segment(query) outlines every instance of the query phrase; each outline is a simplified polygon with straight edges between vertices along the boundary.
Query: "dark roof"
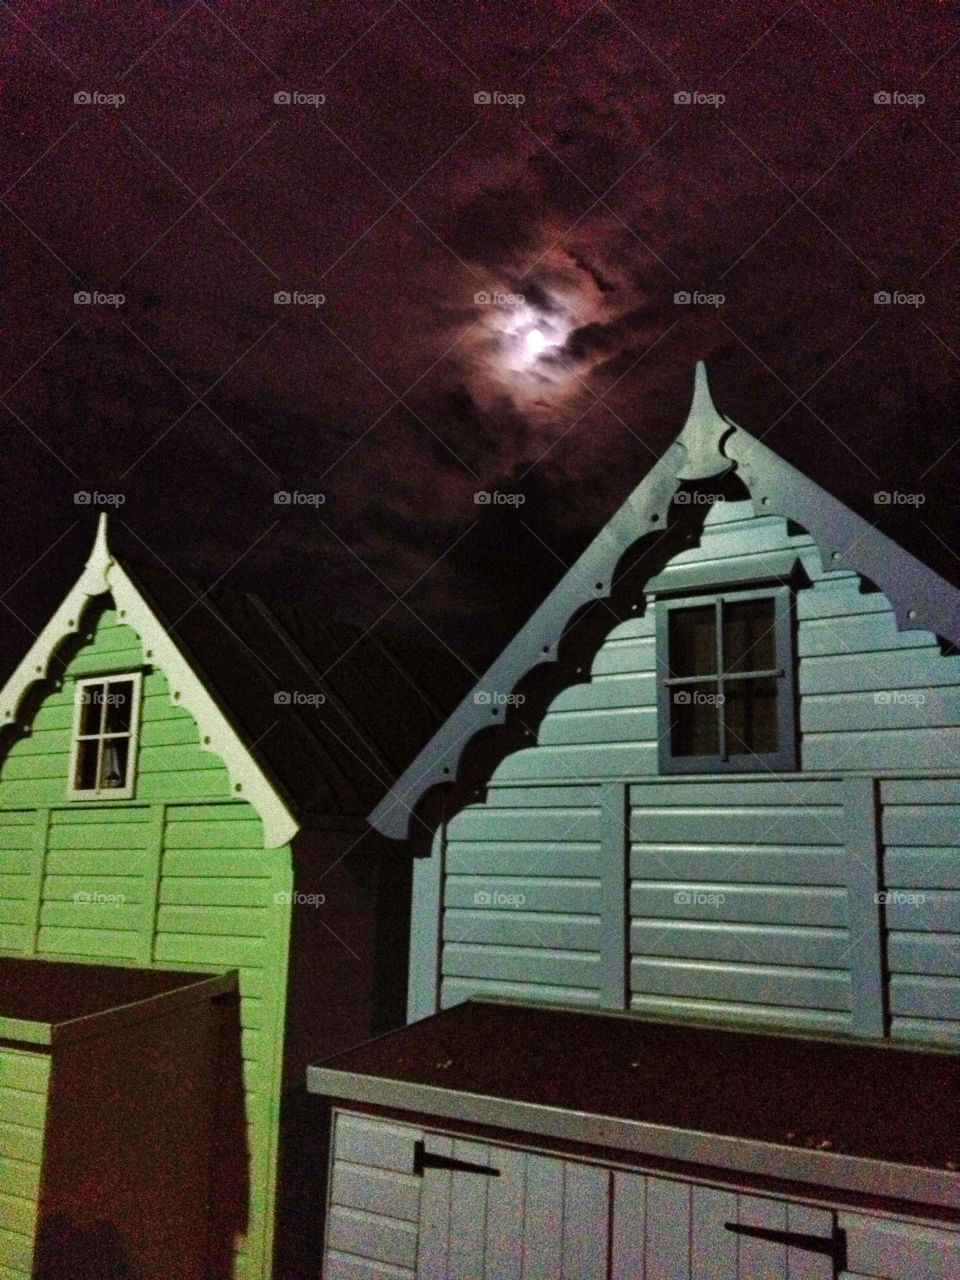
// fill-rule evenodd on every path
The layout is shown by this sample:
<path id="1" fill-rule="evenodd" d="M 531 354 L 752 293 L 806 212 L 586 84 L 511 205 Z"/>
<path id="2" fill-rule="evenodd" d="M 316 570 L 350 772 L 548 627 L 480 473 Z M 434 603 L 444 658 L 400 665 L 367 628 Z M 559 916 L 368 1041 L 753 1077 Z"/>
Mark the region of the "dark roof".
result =
<path id="1" fill-rule="evenodd" d="M 594 1117 L 610 1117 L 786 1146 L 802 1146 L 806 1140 L 829 1141 L 831 1152 L 942 1169 L 950 1168 L 960 1149 L 959 1093 L 960 1053 L 838 1037 L 789 1035 L 506 1002 L 470 1000 L 309 1068 L 309 1088 L 346 1099 L 359 1092 L 384 1100 L 401 1093 L 384 1082 L 417 1086 L 403 1096 L 425 1100 L 422 1085 L 438 1100 L 437 1113 L 469 1119 L 472 1099 L 502 1099 Z M 370 1081 L 378 1090 L 355 1089 Z"/>
<path id="2" fill-rule="evenodd" d="M 367 632 L 341 622 L 317 605 L 280 601 L 183 580 L 167 570 L 116 557 L 295 816 L 365 815 L 442 723 L 472 677 L 441 644 L 434 647 L 384 634 L 383 626 Z"/>

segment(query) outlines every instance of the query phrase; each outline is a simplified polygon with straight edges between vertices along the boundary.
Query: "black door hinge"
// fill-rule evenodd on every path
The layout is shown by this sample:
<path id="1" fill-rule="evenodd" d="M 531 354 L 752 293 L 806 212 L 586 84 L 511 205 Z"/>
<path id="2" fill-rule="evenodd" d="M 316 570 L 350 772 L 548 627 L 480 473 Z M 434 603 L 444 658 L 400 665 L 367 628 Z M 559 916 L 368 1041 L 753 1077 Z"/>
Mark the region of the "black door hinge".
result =
<path id="1" fill-rule="evenodd" d="M 807 1251 L 828 1256 L 833 1259 L 835 1270 L 840 1271 L 846 1270 L 846 1232 L 834 1224 L 832 1235 L 827 1237 L 797 1232 L 786 1231 L 727 1222 L 724 1229 L 734 1233 L 771 1241 Z"/>
<path id="2" fill-rule="evenodd" d="M 454 1158 L 427 1152 L 423 1141 L 416 1141 L 414 1147 L 414 1158 L 413 1173 L 418 1176 L 422 1176 L 425 1168 L 433 1168 L 473 1173 L 494 1177 L 500 1177 L 500 1170 L 491 1167 L 472 1163 Z"/>

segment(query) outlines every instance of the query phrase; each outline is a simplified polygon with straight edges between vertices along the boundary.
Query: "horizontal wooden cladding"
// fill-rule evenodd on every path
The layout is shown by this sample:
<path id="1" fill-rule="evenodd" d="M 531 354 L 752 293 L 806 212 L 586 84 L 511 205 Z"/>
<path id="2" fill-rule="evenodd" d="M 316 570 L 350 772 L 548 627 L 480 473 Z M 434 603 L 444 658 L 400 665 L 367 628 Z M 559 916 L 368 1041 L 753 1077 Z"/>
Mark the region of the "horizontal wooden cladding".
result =
<path id="1" fill-rule="evenodd" d="M 15 1280 L 29 1280 L 33 1275 L 33 1244 L 31 1238 L 19 1233 L 0 1229 L 0 1280 L 8 1280 L 8 1274 Z"/>
<path id="2" fill-rule="evenodd" d="M 323 1274 L 324 1280 L 413 1280 L 415 1273 L 411 1269 L 358 1258 L 328 1249 L 325 1258 Z M 246 1277 L 247 1271 L 239 1271 L 237 1276 Z M 0 1274 L 0 1280 L 7 1279 Z"/>
<path id="3" fill-rule="evenodd" d="M 482 907 L 522 909 L 528 912 L 557 912 L 600 915 L 600 882 L 596 879 L 553 880 L 513 877 L 447 876 L 444 890 L 444 907 L 449 908 L 469 908 Z M 513 902 L 506 901 L 505 897 L 513 897 Z"/>
<path id="4" fill-rule="evenodd" d="M 4 1122 L 0 1122 L 0 1157 L 18 1161 L 39 1164 L 42 1158 L 44 1137 L 42 1129 L 26 1125 Z"/>
<path id="5" fill-rule="evenodd" d="M 10 1048 L 0 1048 L 0 1087 L 45 1095 L 49 1080 L 51 1061 L 49 1055 Z"/>
<path id="6" fill-rule="evenodd" d="M 838 779 L 808 778 L 796 775 L 786 778 L 771 773 L 759 778 L 736 776 L 706 779 L 694 777 L 661 778 L 631 783 L 629 787 L 630 804 L 637 809 L 685 807 L 716 807 L 725 809 L 732 805 L 755 808 L 809 805 L 822 807 L 839 806 L 842 802 L 842 782 Z"/>
<path id="7" fill-rule="evenodd" d="M 842 693 L 870 690 L 890 690 L 956 685 L 960 680 L 960 658 L 942 655 L 936 645 L 927 648 L 876 653 L 865 656 L 861 654 L 841 654 L 823 657 L 804 657 L 799 664 L 799 687 L 801 694 Z"/>
<path id="8" fill-rule="evenodd" d="M 174 934 L 231 937 L 237 939 L 265 936 L 270 928 L 269 912 L 280 909 L 274 904 L 264 908 L 213 906 L 209 905 L 189 906 L 168 906 L 161 903 L 157 915 L 157 934 Z"/>
<path id="9" fill-rule="evenodd" d="M 707 880 L 713 883 L 783 884 L 789 885 L 844 886 L 846 879 L 846 857 L 844 851 L 832 846 L 803 846 L 799 849 L 727 844 L 721 846 L 635 843 L 631 849 L 630 869 L 633 880 L 664 880 L 700 883 Z"/>
<path id="10" fill-rule="evenodd" d="M 861 579 L 856 573 L 848 572 L 842 576 L 831 575 L 816 581 L 812 587 L 798 592 L 796 610 L 800 622 L 813 619 L 845 617 L 866 614 L 889 613 L 891 609 L 890 603 L 881 591 L 861 591 Z"/>
<path id="11" fill-rule="evenodd" d="M 909 1278 L 909 1280 L 951 1280 L 960 1275 L 960 1231 L 941 1228 L 933 1229 L 919 1224 L 840 1211 L 837 1224 L 846 1234 L 848 1272 L 850 1276 Z"/>
<path id="12" fill-rule="evenodd" d="M 802 732 L 843 732 L 872 730 L 950 727 L 960 723 L 960 685 L 928 689 L 886 690 L 869 692 L 805 695 L 801 702 L 800 719 Z"/>
<path id="13" fill-rule="evenodd" d="M 890 1010 L 892 1015 L 906 1017 L 924 1017 L 952 1021 L 958 1024 L 956 1033 L 960 1039 L 960 977 L 934 976 L 893 973 L 890 978 L 889 991 Z"/>
<path id="14" fill-rule="evenodd" d="M 464 979 L 451 977 L 446 977 L 442 980 L 440 1006 L 443 1010 L 475 996 L 487 995 L 536 1002 L 572 1004 L 587 1007 L 599 1007 L 600 1000 L 598 987 L 575 988 L 530 982 L 510 982 L 503 980 Z"/>
<path id="15" fill-rule="evenodd" d="M 615 709 L 656 706 L 656 686 L 654 670 L 646 672 L 615 676 L 599 676 L 591 680 L 571 685 L 559 693 L 550 705 L 547 717 L 562 713 L 611 710 Z"/>
<path id="16" fill-rule="evenodd" d="M 807 733 L 802 736 L 801 751 L 804 769 L 814 771 L 838 770 L 876 772 L 916 769 L 928 769 L 934 772 L 946 762 L 960 760 L 960 729 L 930 728 L 916 729 Z"/>
<path id="17" fill-rule="evenodd" d="M 534 784 L 504 785 L 490 784 L 482 807 L 489 809 L 509 809 L 519 806 L 525 809 L 538 808 L 573 810 L 597 808 L 603 804 L 603 793 L 601 785 L 579 784 L 574 780 L 553 785 L 538 786 Z"/>
<path id="18" fill-rule="evenodd" d="M 799 845 L 842 845 L 843 815 L 839 807 L 804 804 L 798 797 L 793 808 L 769 805 L 753 806 L 730 803 L 737 798 L 734 794 L 723 809 L 702 807 L 644 808 L 634 805 L 630 819 L 630 833 L 633 841 L 644 844 L 685 843 L 724 845 L 764 844 L 791 847 Z"/>
<path id="19" fill-rule="evenodd" d="M 263 937 L 240 937 L 207 933 L 164 932 L 159 930 L 154 941 L 154 958 L 158 961 L 171 964 L 182 963 L 211 966 L 238 967 L 262 967 L 268 958 L 267 943 Z"/>
<path id="20" fill-rule="evenodd" d="M 328 1249 L 409 1269 L 411 1276 L 416 1265 L 418 1229 L 415 1224 L 364 1211 L 331 1206 L 327 1220 Z"/>
<path id="21" fill-rule="evenodd" d="M 653 995 L 690 998 L 740 1004 L 759 1004 L 839 1011 L 850 1010 L 850 979 L 846 971 L 825 969 L 811 970 L 797 967 L 668 960 L 633 956 L 630 967 L 631 995 Z"/>
<path id="22" fill-rule="evenodd" d="M 374 1121 L 345 1113 L 339 1113 L 336 1118 L 334 1145 L 334 1159 L 373 1168 L 409 1173 L 413 1172 L 414 1143 L 423 1136 L 419 1130 L 382 1121 Z"/>
<path id="23" fill-rule="evenodd" d="M 572 841 L 559 843 L 539 842 L 510 842 L 468 843 L 459 841 L 448 846 L 446 860 L 446 868 L 449 875 L 467 874 L 472 875 L 554 877 L 588 876 L 597 877 L 600 873 L 600 844 Z"/>
<path id="24" fill-rule="evenodd" d="M 372 1170 L 361 1164 L 354 1164 L 338 1159 L 335 1164 L 330 1196 L 330 1200 L 333 1205 L 379 1213 L 392 1218 L 416 1222 L 419 1217 L 421 1180 L 414 1174 L 382 1169 Z"/>
<path id="25" fill-rule="evenodd" d="M 552 712 L 546 716 L 540 728 L 538 739 L 541 746 L 576 744 L 597 744 L 617 742 L 631 742 L 657 739 L 657 707 L 653 705 L 646 707 L 617 708 L 598 710 Z"/>
<path id="26" fill-rule="evenodd" d="M 139 932 L 136 928 L 114 929 L 78 926 L 74 927 L 46 925 L 41 922 L 37 940 L 37 953 L 42 956 L 61 956 L 65 958 L 94 960 L 105 959 L 136 961 L 139 956 Z"/>
<path id="27" fill-rule="evenodd" d="M 596 916 L 565 915 L 561 913 L 532 913 L 481 908 L 476 910 L 448 910 L 443 917 L 443 938 L 446 943 L 500 944 L 528 948 L 557 948 L 578 952 L 588 951 L 599 953 L 601 941 L 600 919 Z"/>
<path id="28" fill-rule="evenodd" d="M 847 924 L 846 889 L 826 886 L 777 886 L 718 883 L 694 884 L 676 882 L 669 884 L 635 883 L 631 884 L 630 909 L 632 917 L 723 921 L 762 924 L 787 924 L 841 927 Z"/>
<path id="29" fill-rule="evenodd" d="M 892 804 L 888 802 L 884 807 L 882 817 L 882 832 L 884 843 L 890 846 L 937 846 L 955 848 L 960 844 L 960 804 Z"/>
<path id="30" fill-rule="evenodd" d="M 889 969 L 895 974 L 908 975 L 940 975 L 956 978 L 960 975 L 960 937 L 957 932 L 946 933 L 893 931 L 887 937 L 887 953 Z"/>
<path id="31" fill-rule="evenodd" d="M 633 920 L 630 932 L 630 948 L 632 956 L 658 958 L 684 958 L 709 962 L 730 961 L 816 968 L 844 969 L 849 964 L 850 946 L 846 929 L 709 923 L 668 920 Z"/>
<path id="32" fill-rule="evenodd" d="M 888 929 L 914 931 L 919 930 L 936 931 L 956 934 L 960 943 L 960 890 L 905 890 L 887 889 L 884 911 Z"/>
<path id="33" fill-rule="evenodd" d="M 562 987 L 593 987 L 599 984 L 599 955 L 594 953 L 545 948 L 498 945 L 477 945 L 462 943 L 448 943 L 443 946 L 442 969 L 444 978 L 481 978 Z"/>
<path id="34" fill-rule="evenodd" d="M 204 909 L 221 907 L 242 908 L 266 908 L 275 905 L 270 883 L 265 878 L 245 877 L 168 875 L 162 878 L 159 888 L 159 900 L 161 905 Z"/>
<path id="35" fill-rule="evenodd" d="M 28 1197 L 7 1193 L 0 1189 L 0 1230 L 18 1233 L 31 1238 L 36 1228 L 38 1213 L 36 1200 Z"/>
<path id="36" fill-rule="evenodd" d="M 493 785 L 509 781 L 568 780 L 575 783 L 583 778 L 623 778 L 653 776 L 658 772 L 657 741 L 628 744 L 529 747 L 508 755 L 497 768 L 493 776 Z"/>
<path id="37" fill-rule="evenodd" d="M 655 648 L 655 639 L 652 635 L 628 640 L 607 641 L 598 651 L 592 664 L 591 675 L 596 677 L 654 672 L 656 659 Z"/>
<path id="38" fill-rule="evenodd" d="M 569 808 L 557 806 L 551 809 L 540 807 L 533 810 L 518 808 L 509 810 L 472 807 L 465 809 L 449 822 L 447 830 L 448 843 L 489 840 L 501 843 L 505 841 L 597 841 L 599 837 L 599 808 Z"/>
<path id="39" fill-rule="evenodd" d="M 7 1087 L 0 1087 L 0 1115 L 7 1121 L 16 1125 L 39 1129 L 43 1127 L 47 1107 L 45 1094 L 31 1091 L 20 1090 Z"/>
<path id="40" fill-rule="evenodd" d="M 800 623 L 798 639 L 798 653 L 801 658 L 855 653 L 864 655 L 864 660 L 869 663 L 871 654 L 884 651 L 928 648 L 937 642 L 930 632 L 917 630 L 898 631 L 892 609 L 888 611 L 839 617 L 807 618 Z"/>

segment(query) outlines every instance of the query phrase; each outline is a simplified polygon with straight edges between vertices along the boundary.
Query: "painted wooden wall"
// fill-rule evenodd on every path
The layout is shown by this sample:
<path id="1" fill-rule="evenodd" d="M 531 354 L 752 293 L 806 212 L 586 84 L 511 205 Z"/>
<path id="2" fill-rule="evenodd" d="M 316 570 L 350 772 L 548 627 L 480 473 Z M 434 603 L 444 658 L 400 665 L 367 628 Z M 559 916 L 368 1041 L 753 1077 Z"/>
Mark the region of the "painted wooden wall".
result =
<path id="1" fill-rule="evenodd" d="M 874 887 L 892 895 L 884 907 L 893 1036 L 956 1042 L 960 1033 L 960 657 L 943 655 L 933 634 L 897 631 L 890 603 L 849 571 L 825 571 L 811 539 L 778 517 L 755 516 L 749 502 L 719 502 L 709 511 L 700 545 L 677 556 L 667 567 L 712 562 L 719 571 L 743 555 L 794 549 L 812 585 L 796 595 L 801 774 L 724 778 L 658 777 L 654 598 L 637 618 L 615 626 L 596 655 L 589 679 L 558 694 L 541 724 L 536 745 L 510 754 L 496 770 L 484 802 L 463 809 L 438 834 L 433 855 L 416 866 L 410 1017 L 449 1005 L 475 992 L 590 1005 L 614 1004 L 619 975 L 610 970 L 610 934 L 626 911 L 631 961 L 623 982 L 634 1010 L 769 1020 L 788 1025 L 849 1030 L 856 993 L 852 992 L 873 904 L 860 872 L 869 858 L 850 846 L 842 779 L 858 772 L 880 778 L 882 878 Z M 619 860 L 627 860 L 628 890 L 616 886 Z M 618 848 L 617 830 L 629 828 L 628 848 Z M 956 775 L 927 781 L 923 773 Z"/>
<path id="2" fill-rule="evenodd" d="M 614 1168 L 536 1151 L 475 1141 L 374 1116 L 336 1112 L 323 1280 L 463 1280 L 666 1280 L 833 1280 L 834 1262 L 825 1254 L 726 1230 L 727 1222 L 830 1239 L 835 1223 L 845 1232 L 848 1268 L 838 1273 L 840 1280 L 953 1280 L 960 1265 L 960 1232 L 889 1217 L 796 1202 L 727 1187 Z M 414 1143 L 423 1141 L 426 1151 L 498 1170 L 499 1177 L 427 1167 L 420 1176 L 414 1172 Z"/>
<path id="3" fill-rule="evenodd" d="M 49 1054 L 4 1046 L 0 1051 L 0 1209 L 0 1276 L 7 1280 L 30 1280 L 37 1215 L 37 1208 L 50 1074 Z"/>
<path id="4" fill-rule="evenodd" d="M 172 700 L 166 676 L 156 668 L 144 676 L 134 799 L 82 802 L 67 799 L 75 678 L 109 669 L 138 668 L 151 661 L 134 633 L 107 607 L 91 620 L 91 637 L 68 663 L 61 688 L 46 697 L 35 714 L 31 733 L 15 741 L 0 766 L 0 953 L 82 961 L 145 965 L 185 970 L 238 968 L 240 975 L 243 1073 L 250 1163 L 247 1231 L 238 1241 L 234 1276 L 249 1280 L 269 1275 L 292 872 L 289 846 L 265 851 L 261 819 L 248 803 L 232 798 L 227 770 L 215 754 L 201 749 L 196 721 Z M 0 1196 L 0 1230 L 17 1219 L 16 1196 L 9 1202 Z"/>

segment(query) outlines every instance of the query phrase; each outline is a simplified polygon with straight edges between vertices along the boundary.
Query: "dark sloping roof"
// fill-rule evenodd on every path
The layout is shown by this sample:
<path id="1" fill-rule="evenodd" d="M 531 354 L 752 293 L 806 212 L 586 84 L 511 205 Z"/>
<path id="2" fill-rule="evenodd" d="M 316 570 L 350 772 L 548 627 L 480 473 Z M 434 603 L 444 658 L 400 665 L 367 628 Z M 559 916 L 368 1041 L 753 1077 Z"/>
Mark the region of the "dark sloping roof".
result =
<path id="1" fill-rule="evenodd" d="M 317 606 L 273 600 L 181 579 L 169 571 L 116 557 L 284 800 L 299 815 L 365 815 L 440 725 L 471 677 L 447 651 L 384 635 L 382 627 L 368 633 L 340 622 Z"/>
<path id="2" fill-rule="evenodd" d="M 697 364 L 693 399 L 686 423 L 677 438 L 449 718 L 369 816 L 372 825 L 390 838 L 407 838 L 413 813 L 431 788 L 456 782 L 466 750 L 481 731 L 503 722 L 501 706 L 489 694 L 509 695 L 534 666 L 557 662 L 560 640 L 575 614 L 590 603 L 611 595 L 621 559 L 641 538 L 668 529 L 674 495 L 683 483 L 710 481 L 733 472 L 748 487 L 756 511 L 792 519 L 808 530 L 820 549 L 825 568 L 852 568 L 877 585 L 892 603 L 900 629 L 926 629 L 953 644 L 960 644 L 960 591 L 749 434 L 719 413 L 711 398 L 704 364 Z"/>

